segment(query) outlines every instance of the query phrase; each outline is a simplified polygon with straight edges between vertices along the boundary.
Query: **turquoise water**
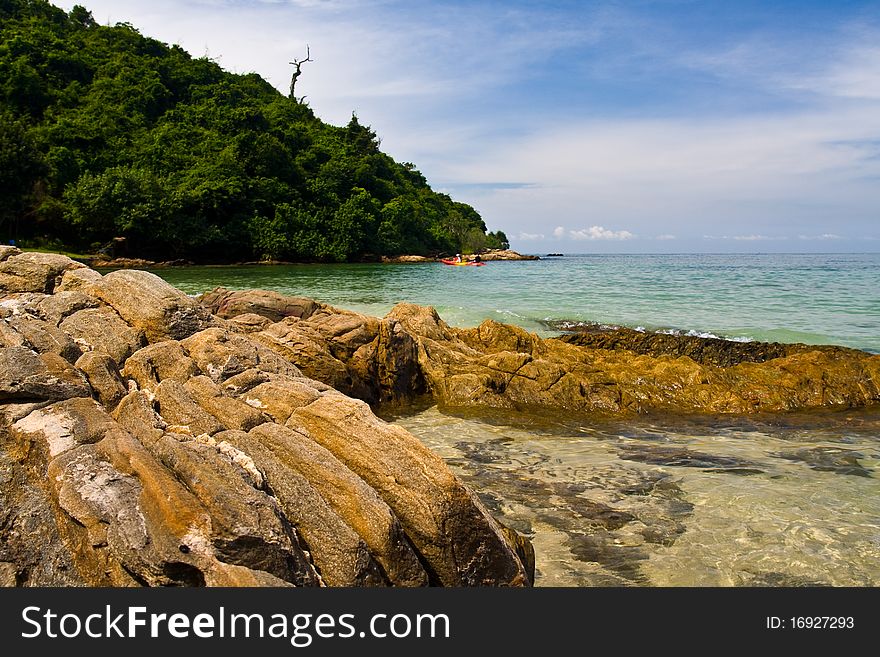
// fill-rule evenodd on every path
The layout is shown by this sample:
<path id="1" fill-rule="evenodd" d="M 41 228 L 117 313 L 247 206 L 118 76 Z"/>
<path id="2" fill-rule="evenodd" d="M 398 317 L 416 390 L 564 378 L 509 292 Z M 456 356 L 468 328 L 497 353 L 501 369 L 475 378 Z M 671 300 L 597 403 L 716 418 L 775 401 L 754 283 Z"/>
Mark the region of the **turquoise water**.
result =
<path id="1" fill-rule="evenodd" d="M 467 412 L 434 407 L 398 409 L 388 419 L 414 433 L 475 490 L 495 516 L 532 539 L 537 555 L 538 586 L 879 586 L 880 577 L 880 408 L 766 417 L 646 417 L 622 421 L 518 414 L 489 409 Z M 661 255 L 570 256 L 523 262 L 493 262 L 482 268 L 456 268 L 435 264 L 405 265 L 307 265 L 158 269 L 157 273 L 192 295 L 221 285 L 231 289 L 259 288 L 312 297 L 336 306 L 382 316 L 401 300 L 435 306 L 449 324 L 472 327 L 488 317 L 552 335 L 552 321 L 590 322 L 714 334 L 734 338 L 841 344 L 880 352 L 880 254 L 862 255 Z"/>
<path id="2" fill-rule="evenodd" d="M 219 285 L 234 289 L 260 288 L 309 297 L 337 306 L 382 317 L 400 300 L 435 306 L 445 321 L 454 326 L 473 326 L 488 318 L 514 324 L 547 335 L 558 332 L 547 324 L 554 321 L 592 322 L 660 330 L 667 329 L 743 339 L 819 344 L 832 343 L 880 352 L 880 254 L 742 254 L 733 255 L 580 255 L 534 261 L 492 262 L 481 268 L 448 267 L 440 264 L 388 264 L 201 267 L 156 270 L 159 275 L 190 294 L 198 294 Z"/>

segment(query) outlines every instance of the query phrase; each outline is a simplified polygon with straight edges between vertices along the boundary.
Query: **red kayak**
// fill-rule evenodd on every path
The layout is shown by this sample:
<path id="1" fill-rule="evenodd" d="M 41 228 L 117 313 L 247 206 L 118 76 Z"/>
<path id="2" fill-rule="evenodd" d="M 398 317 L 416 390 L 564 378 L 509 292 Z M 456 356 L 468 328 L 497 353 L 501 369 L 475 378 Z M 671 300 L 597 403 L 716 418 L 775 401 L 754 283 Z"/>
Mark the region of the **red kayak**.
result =
<path id="1" fill-rule="evenodd" d="M 452 259 L 442 259 L 439 261 L 446 265 L 455 266 L 483 266 L 487 263 L 481 262 L 477 262 L 463 261 L 459 262 Z"/>

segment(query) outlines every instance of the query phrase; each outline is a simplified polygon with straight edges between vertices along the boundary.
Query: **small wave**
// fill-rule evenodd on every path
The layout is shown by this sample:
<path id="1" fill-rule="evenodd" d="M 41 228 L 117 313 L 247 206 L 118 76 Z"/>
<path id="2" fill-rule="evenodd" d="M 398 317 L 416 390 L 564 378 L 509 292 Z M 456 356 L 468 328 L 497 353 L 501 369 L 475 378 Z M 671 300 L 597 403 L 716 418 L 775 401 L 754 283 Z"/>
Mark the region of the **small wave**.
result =
<path id="1" fill-rule="evenodd" d="M 538 322 L 552 329 L 567 332 L 608 332 L 623 329 L 633 330 L 640 333 L 655 333 L 659 334 L 723 340 L 733 342 L 744 343 L 755 342 L 754 338 L 743 336 L 726 336 L 706 331 L 679 329 L 673 328 L 651 329 L 641 325 L 630 327 L 621 325 L 596 322 L 573 320 L 561 320 L 545 318 Z"/>
<path id="2" fill-rule="evenodd" d="M 661 329 L 654 332 L 661 334 L 680 336 L 694 337 L 710 339 L 718 339 L 733 342 L 746 343 L 755 341 L 752 338 L 741 336 L 730 337 L 716 334 L 709 332 L 693 330 L 669 329 Z"/>

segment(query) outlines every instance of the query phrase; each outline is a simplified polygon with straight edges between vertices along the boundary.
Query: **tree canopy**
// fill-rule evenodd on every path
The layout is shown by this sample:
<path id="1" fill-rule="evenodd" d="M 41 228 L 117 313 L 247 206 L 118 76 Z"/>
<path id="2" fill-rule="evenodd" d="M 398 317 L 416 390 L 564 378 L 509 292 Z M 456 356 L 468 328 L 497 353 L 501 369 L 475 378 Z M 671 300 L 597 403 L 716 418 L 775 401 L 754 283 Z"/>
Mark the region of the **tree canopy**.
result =
<path id="1" fill-rule="evenodd" d="M 323 123 L 306 104 L 285 96 L 255 73 L 240 75 L 223 71 L 216 63 L 144 36 L 130 24 L 98 25 L 88 10 L 76 5 L 69 14 L 43 0 L 0 0 L 0 238 L 87 250 L 123 236 L 132 255 L 161 259 L 187 258 L 202 262 L 265 259 L 337 261 L 356 260 L 370 255 L 425 254 L 506 246 L 503 232 L 487 233 L 485 224 L 474 208 L 434 191 L 413 164 L 396 162 L 380 150 L 378 136 L 354 116 L 345 127 Z"/>

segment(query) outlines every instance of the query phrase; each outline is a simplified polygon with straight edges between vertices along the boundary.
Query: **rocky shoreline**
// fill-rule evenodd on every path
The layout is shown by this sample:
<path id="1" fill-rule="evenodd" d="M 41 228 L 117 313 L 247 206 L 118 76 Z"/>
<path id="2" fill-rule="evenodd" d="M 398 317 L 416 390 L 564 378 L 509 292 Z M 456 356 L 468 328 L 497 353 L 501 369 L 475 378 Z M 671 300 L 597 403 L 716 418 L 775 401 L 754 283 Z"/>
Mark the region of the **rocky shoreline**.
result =
<path id="1" fill-rule="evenodd" d="M 140 258 L 96 256 L 87 260 L 83 260 L 84 264 L 97 269 L 161 269 L 173 267 L 195 266 L 194 262 L 187 260 L 156 261 Z M 508 249 L 486 250 L 480 257 L 485 261 L 498 261 L 503 260 L 520 261 L 540 260 L 539 256 L 533 255 L 525 255 Z M 433 257 L 417 255 L 402 255 L 398 256 L 381 256 L 378 261 L 388 264 L 414 264 L 435 263 L 440 261 L 440 257 Z M 263 265 L 296 264 L 291 262 L 273 261 L 260 261 L 256 262 L 228 263 L 232 265 Z"/>
<path id="2" fill-rule="evenodd" d="M 209 311 L 251 332 L 251 338 L 297 364 L 309 376 L 372 404 L 386 402 L 407 403 L 425 394 L 439 405 L 629 415 L 651 412 L 696 413 L 735 413 L 780 412 L 830 407 L 857 407 L 880 403 L 880 356 L 842 347 L 733 342 L 717 339 L 646 333 L 625 329 L 579 333 L 543 339 L 520 328 L 488 320 L 476 328 L 450 328 L 432 308 L 400 303 L 382 320 L 302 298 L 286 297 L 274 292 L 218 288 L 199 297 Z"/>
<path id="3" fill-rule="evenodd" d="M 534 577 L 534 554 L 528 541 L 500 524 L 446 465 L 408 432 L 376 418 L 368 404 L 408 404 L 423 397 L 441 405 L 627 416 L 650 412 L 739 414 L 880 404 L 880 356 L 849 349 L 731 343 L 726 346 L 676 336 L 617 333 L 544 339 L 518 328 L 490 321 L 470 329 L 448 327 L 431 308 L 401 303 L 382 319 L 268 291 L 216 289 L 194 300 L 148 272 L 126 270 L 101 274 L 63 256 L 21 252 L 7 246 L 0 250 L 0 570 L 6 585 L 327 585 L 331 586 L 528 585 Z"/>
<path id="4" fill-rule="evenodd" d="M 151 273 L 129 270 L 101 274 L 63 256 L 0 250 L 0 570 L 4 585 L 43 586 L 418 586 L 529 585 L 535 565 L 529 543 L 494 520 L 472 492 L 411 434 L 378 419 L 366 404 L 307 376 L 281 353 L 252 338 L 248 328 L 216 316 Z"/>

